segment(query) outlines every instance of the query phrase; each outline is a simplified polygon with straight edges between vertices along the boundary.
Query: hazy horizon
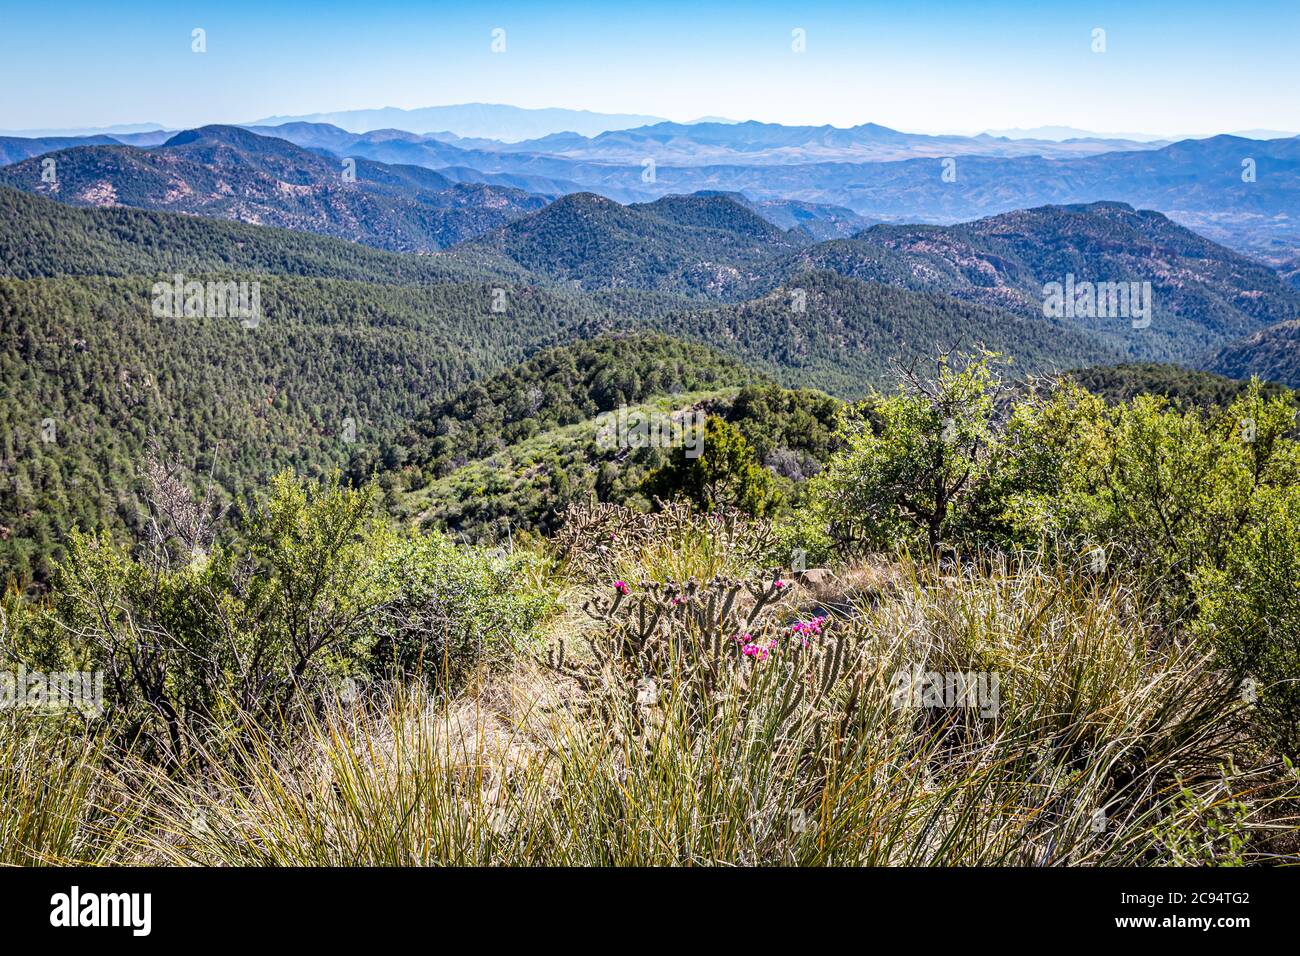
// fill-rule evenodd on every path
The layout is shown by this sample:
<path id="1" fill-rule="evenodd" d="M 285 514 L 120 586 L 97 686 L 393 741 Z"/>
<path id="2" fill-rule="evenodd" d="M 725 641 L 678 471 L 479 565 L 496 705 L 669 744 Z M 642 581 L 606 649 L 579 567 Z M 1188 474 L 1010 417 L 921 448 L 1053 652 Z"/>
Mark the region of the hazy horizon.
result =
<path id="1" fill-rule="evenodd" d="M 1065 126 L 1107 134 L 1127 129 L 1162 138 L 1257 129 L 1300 130 L 1300 70 L 1290 49 L 1300 26 L 1300 7 L 1274 0 L 1253 6 L 1249 17 L 1215 3 L 1159 3 L 1138 11 L 1112 1 L 1092 5 L 1086 13 L 1039 8 L 1023 0 L 1002 0 L 975 10 L 927 0 L 899 9 L 832 2 L 790 8 L 770 3 L 703 7 L 675 2 L 615 11 L 576 1 L 540 9 L 508 3 L 483 14 L 442 3 L 420 5 L 384 0 L 322 18 L 304 3 L 263 6 L 238 1 L 215 13 L 154 3 L 114 11 L 75 1 L 57 20 L 29 7 L 11 11 L 0 47 L 0 82 L 21 93 L 0 105 L 0 130 L 87 129 L 154 122 L 170 129 L 322 112 L 475 103 L 641 114 L 685 122 L 708 116 L 796 125 L 854 126 L 868 121 L 904 131 L 967 134 L 984 130 Z M 193 52 L 195 29 L 203 30 L 203 53 Z"/>
<path id="2" fill-rule="evenodd" d="M 244 119 L 225 118 L 203 123 L 175 126 L 144 119 L 107 125 L 78 125 L 63 127 L 0 128 L 0 134 L 23 136 L 63 136 L 179 130 L 209 125 L 248 126 L 262 124 L 278 125 L 310 118 L 340 114 L 398 110 L 409 112 L 432 109 L 448 109 L 468 107 L 503 107 L 534 112 L 560 111 L 589 114 L 600 117 L 626 115 L 563 105 L 523 107 L 510 103 L 465 102 L 432 104 L 415 107 L 376 106 L 339 109 L 319 109 L 297 114 L 279 113 Z M 903 133 L 940 136 L 967 136 L 992 135 L 1015 139 L 1060 140 L 1073 137 L 1092 137 L 1138 141 L 1197 139 L 1223 135 L 1235 135 L 1251 138 L 1293 137 L 1300 134 L 1296 130 L 1278 129 L 1227 129 L 1163 132 L 1144 130 L 1119 131 L 1098 129 L 1081 129 L 1063 124 L 1049 123 L 1031 127 L 1002 127 L 934 129 L 907 126 L 889 127 Z M 767 123 L 776 122 L 746 117 L 703 116 L 687 118 L 646 115 L 647 123 L 668 122 L 690 125 L 713 123 L 736 125 L 750 122 Z M 833 123 L 791 123 L 780 125 L 799 126 L 830 126 L 841 130 L 851 127 Z M 869 118 L 851 126 L 872 124 L 886 126 Z M 610 130 L 634 127 L 611 124 Z M 312 122 L 328 122 L 321 119 L 307 119 Z"/>

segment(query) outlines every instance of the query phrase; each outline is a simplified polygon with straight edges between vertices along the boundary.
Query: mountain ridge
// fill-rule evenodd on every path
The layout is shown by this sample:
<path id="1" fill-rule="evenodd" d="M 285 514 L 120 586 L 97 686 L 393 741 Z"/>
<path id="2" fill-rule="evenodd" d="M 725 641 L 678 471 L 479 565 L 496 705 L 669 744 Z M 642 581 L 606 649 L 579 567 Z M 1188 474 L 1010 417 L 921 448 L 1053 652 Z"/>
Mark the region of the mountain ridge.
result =
<path id="1" fill-rule="evenodd" d="M 469 103 L 407 109 L 389 107 L 322 112 L 297 116 L 272 116 L 241 125 L 273 126 L 286 122 L 327 122 L 349 131 L 362 133 L 407 123 L 403 128 L 415 133 L 452 132 L 459 136 L 500 139 L 503 132 L 506 139 L 529 137 L 518 132 L 522 126 L 534 136 L 566 131 L 572 126 L 596 132 L 619 128 L 621 124 L 642 125 L 647 121 L 656 122 L 661 118 L 640 114 L 611 114 L 562 108 L 524 108 L 505 104 Z"/>
<path id="2" fill-rule="evenodd" d="M 545 205 L 545 199 L 509 187 L 456 183 L 425 167 L 388 165 L 364 159 L 339 161 L 277 138 L 261 136 L 238 127 L 213 126 L 177 133 L 160 146 L 146 149 L 117 145 L 71 147 L 0 168 L 0 183 L 78 205 L 119 206 L 182 212 L 319 233 L 401 251 L 428 252 L 457 243 Z M 52 183 L 42 175 L 50 161 L 58 174 Z"/>

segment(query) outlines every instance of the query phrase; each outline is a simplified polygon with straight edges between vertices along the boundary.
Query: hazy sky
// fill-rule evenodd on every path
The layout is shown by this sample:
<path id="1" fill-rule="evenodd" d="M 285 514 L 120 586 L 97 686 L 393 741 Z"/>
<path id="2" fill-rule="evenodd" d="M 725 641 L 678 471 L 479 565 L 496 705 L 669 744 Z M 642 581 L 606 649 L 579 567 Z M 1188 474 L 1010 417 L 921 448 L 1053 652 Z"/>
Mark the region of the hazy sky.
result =
<path id="1" fill-rule="evenodd" d="M 1300 0 L 1230 2 L 932 2 L 928 0 L 772 3 L 658 2 L 403 3 L 368 0 L 349 2 L 94 3 L 0 1 L 0 129 L 101 126 L 150 121 L 174 127 L 354 108 L 488 102 L 654 114 L 682 121 L 704 116 L 846 126 L 869 121 L 907 130 L 967 132 L 990 128 L 1068 125 L 1106 132 L 1208 133 L 1257 128 L 1300 130 Z M 191 53 L 191 30 L 206 30 L 207 53 Z M 490 49 L 493 28 L 505 29 L 506 51 L 495 55 Z M 1106 52 L 1091 52 L 1093 28 L 1105 29 Z M 793 52 L 791 30 L 806 30 L 806 51 Z"/>

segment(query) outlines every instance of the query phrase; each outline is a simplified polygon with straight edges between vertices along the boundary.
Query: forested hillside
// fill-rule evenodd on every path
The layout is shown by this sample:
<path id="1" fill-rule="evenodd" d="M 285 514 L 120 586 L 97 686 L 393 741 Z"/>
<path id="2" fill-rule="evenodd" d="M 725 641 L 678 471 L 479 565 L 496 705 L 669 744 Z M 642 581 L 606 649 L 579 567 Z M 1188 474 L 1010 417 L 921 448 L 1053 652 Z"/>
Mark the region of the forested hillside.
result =
<path id="1" fill-rule="evenodd" d="M 1278 266 L 1278 273 L 1282 278 L 1298 288 L 1300 288 L 1300 258 L 1295 258 Z"/>
<path id="2" fill-rule="evenodd" d="M 1280 382 L 1293 388 L 1300 388 L 1300 321 L 1288 321 L 1266 328 L 1247 337 L 1227 344 L 1204 359 L 1207 367 L 1218 373 L 1235 378 L 1258 376 L 1268 380 Z"/>
<path id="3" fill-rule="evenodd" d="M 154 439 L 163 453 L 213 473 L 227 493 L 238 496 L 282 466 L 312 473 L 336 464 L 361 474 L 402 463 L 404 453 L 396 438 L 428 404 L 455 387 L 608 320 L 592 302 L 523 287 L 512 289 L 506 313 L 492 312 L 494 286 L 475 283 L 399 286 L 328 279 L 266 277 L 261 280 L 262 317 L 256 328 L 244 328 L 236 318 L 160 318 L 150 312 L 152 278 L 0 280 L 0 428 L 4 443 L 0 456 L 0 561 L 12 573 L 44 575 L 71 525 L 121 527 L 140 517 L 133 491 L 135 470 Z M 52 422 L 54 440 L 43 439 L 45 422 Z"/>
<path id="4" fill-rule="evenodd" d="M 485 236 L 473 243 L 502 253 L 529 270 L 589 290 L 616 286 L 726 299 L 741 298 L 759 282 L 773 258 L 808 243 L 806 234 L 783 231 L 732 199 L 721 195 L 671 196 L 648 204 L 625 206 L 593 194 L 583 193 L 563 197 L 548 207 Z"/>
<path id="5" fill-rule="evenodd" d="M 189 275 L 225 273 L 299 275 L 385 283 L 454 281 L 490 275 L 522 281 L 528 275 L 516 265 L 484 250 L 465 249 L 427 256 L 401 255 L 337 239 L 280 229 L 123 208 L 77 208 L 0 186 L 0 274 L 20 278 L 59 276 L 168 276 L 178 272 Z"/>
<path id="6" fill-rule="evenodd" d="M 851 239 L 821 243 L 794 254 L 784 268 L 787 274 L 807 268 L 829 269 L 848 277 L 940 293 L 1027 315 L 1043 315 L 1045 283 L 1064 283 L 1069 275 L 1075 283 L 1150 283 L 1152 296 L 1150 325 L 1135 329 L 1127 316 L 1067 319 L 1129 357 L 1187 362 L 1195 359 L 1206 347 L 1221 344 L 1275 322 L 1300 316 L 1300 294 L 1266 266 L 1205 239 L 1160 214 L 1119 203 L 1100 202 L 1087 205 L 1038 207 L 952 226 L 873 226 Z"/>
<path id="7" fill-rule="evenodd" d="M 1062 321 L 822 271 L 796 272 L 775 288 L 795 249 L 815 249 L 804 235 L 782 231 L 727 196 L 672 197 L 629 208 L 590 196 L 572 196 L 481 241 L 430 255 L 405 255 L 299 232 L 144 210 L 76 208 L 0 187 L 2 275 L 0 286 L 3 452 L 0 462 L 0 563 L 8 573 L 44 579 L 70 526 L 128 528 L 140 520 L 136 470 L 151 446 L 215 477 L 224 495 L 242 500 L 268 472 L 287 466 L 311 475 L 338 464 L 353 481 L 380 472 L 392 505 L 413 488 L 435 498 L 429 481 L 456 481 L 454 495 L 484 496 L 475 515 L 443 513 L 455 523 L 508 513 L 527 521 L 550 520 L 555 504 L 598 489 L 613 499 L 640 495 L 654 456 L 639 456 L 630 472 L 591 457 L 586 434 L 561 468 L 552 450 L 535 453 L 529 483 L 549 482 L 545 495 L 526 491 L 508 508 L 455 470 L 579 425 L 620 403 L 656 402 L 666 410 L 678 393 L 726 410 L 744 385 L 813 389 L 851 400 L 892 382 L 894 366 L 922 360 L 939 348 L 988 348 L 1009 358 L 1013 377 L 1114 362 L 1123 352 Z M 232 318 L 170 318 L 153 314 L 152 287 L 179 274 L 188 280 L 257 281 L 262 315 L 253 329 Z M 793 439 L 770 447 L 746 424 L 759 463 L 802 474 L 815 464 Z M 610 340 L 574 351 L 537 352 L 604 334 L 660 332 Z M 1070 212 L 1089 236 L 1110 210 Z M 902 263 L 897 250 L 855 239 L 854 246 Z M 761 285 L 768 292 L 734 304 L 700 301 L 740 296 Z M 532 357 L 497 380 L 482 379 Z M 905 284 L 903 273 L 875 277 Z"/>
<path id="8" fill-rule="evenodd" d="M 941 295 L 915 292 L 844 277 L 831 272 L 813 272 L 795 277 L 783 287 L 741 304 L 673 312 L 650 323 L 668 334 L 711 344 L 739 357 L 791 387 L 812 387 L 845 397 L 860 397 L 872 384 L 885 381 L 894 362 L 909 363 L 938 349 L 982 346 L 1011 356 L 1021 372 L 1049 371 L 1112 360 L 1116 354 L 1087 334 L 1045 318 L 1027 318 Z"/>
<path id="9" fill-rule="evenodd" d="M 409 457 L 432 475 L 442 475 L 472 460 L 483 458 L 546 430 L 585 421 L 600 413 L 655 397 L 741 385 L 761 380 L 757 373 L 709 346 L 685 343 L 656 333 L 599 337 L 541 351 L 523 363 L 467 387 L 429 409 L 416 425 L 416 441 Z"/>
<path id="10" fill-rule="evenodd" d="M 295 229 L 347 239 L 386 249 L 421 252 L 442 248 L 480 234 L 545 205 L 546 199 L 516 189 L 482 184 L 458 184 L 433 171 L 417 166 L 393 166 L 364 159 L 337 159 L 306 150 L 287 141 L 228 126 L 210 126 L 179 133 L 161 145 L 146 150 L 127 146 L 78 146 L 27 159 L 0 170 L 0 183 L 76 205 L 122 206 L 178 212 Z"/>
<path id="11" fill-rule="evenodd" d="M 1128 402 L 1143 394 L 1160 395 L 1181 406 L 1225 408 L 1253 387 L 1249 378 L 1232 378 L 1209 372 L 1191 370 L 1177 366 L 1152 363 L 1098 366 L 1069 372 L 1067 376 L 1092 393 L 1101 396 L 1109 402 Z M 1271 398 L 1286 394 L 1290 390 L 1276 382 L 1266 380 L 1261 385 L 1261 394 Z"/>

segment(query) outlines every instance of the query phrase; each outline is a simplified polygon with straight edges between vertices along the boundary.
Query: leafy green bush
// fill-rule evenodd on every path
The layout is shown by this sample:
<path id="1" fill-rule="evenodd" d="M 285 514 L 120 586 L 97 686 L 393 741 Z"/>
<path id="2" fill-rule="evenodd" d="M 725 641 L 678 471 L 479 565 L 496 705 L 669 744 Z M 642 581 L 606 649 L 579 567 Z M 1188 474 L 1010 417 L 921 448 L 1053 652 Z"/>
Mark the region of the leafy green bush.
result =
<path id="1" fill-rule="evenodd" d="M 554 594 L 545 578 L 542 558 L 523 550 L 507 552 L 455 545 L 446 536 L 435 534 L 403 538 L 384 559 L 388 591 L 396 596 L 385 605 L 376 627 L 378 638 L 371 660 L 371 668 L 386 673 L 425 673 L 458 686 L 474 667 L 502 665 L 523 648 L 538 624 L 555 606 Z"/>
<path id="2" fill-rule="evenodd" d="M 1142 395 L 1129 404 L 1110 406 L 1068 384 L 1046 398 L 1018 404 L 1008 431 L 1011 450 L 1001 482 L 1008 514 L 1027 542 L 1059 540 L 1079 554 L 1098 554 L 1097 567 L 1119 567 L 1138 576 L 1155 596 L 1166 621 L 1189 620 L 1196 614 L 1192 579 L 1202 571 L 1223 569 L 1235 538 L 1255 521 L 1272 490 L 1293 485 L 1300 476 L 1300 446 L 1286 437 L 1295 413 L 1289 396 L 1266 397 L 1257 382 L 1223 410 L 1176 409 L 1163 398 Z"/>
<path id="3" fill-rule="evenodd" d="M 988 355 L 963 364 L 953 364 L 941 357 L 933 382 L 911 377 L 906 388 L 893 395 L 876 395 L 845 412 L 839 433 L 845 449 L 832 456 L 823 474 L 813 480 L 807 494 L 823 515 L 831 535 L 845 550 L 864 545 L 881 548 L 919 544 L 934 553 L 950 542 L 987 477 L 1000 439 L 991 426 L 998 382 L 989 367 Z"/>
<path id="4" fill-rule="evenodd" d="M 1200 630 L 1211 639 L 1236 678 L 1243 682 L 1243 696 L 1254 705 L 1254 718 L 1276 753 L 1300 758 L 1300 488 L 1290 487 L 1267 492 L 1249 526 L 1231 542 L 1222 569 L 1205 569 L 1196 582 L 1201 608 Z"/>
<path id="5" fill-rule="evenodd" d="M 708 511 L 726 508 L 734 508 L 758 517 L 765 517 L 780 505 L 780 497 L 774 486 L 773 474 L 761 465 L 752 446 L 737 427 L 718 417 L 710 415 L 706 419 L 700 446 L 694 457 L 688 455 L 686 449 L 674 449 L 666 464 L 649 475 L 644 486 L 646 494 L 666 500 L 681 497 Z"/>
<path id="6" fill-rule="evenodd" d="M 1059 563 L 1127 581 L 1170 633 L 1212 635 L 1218 659 L 1237 679 L 1256 682 L 1259 740 L 1275 755 L 1296 755 L 1300 738 L 1300 547 L 1300 446 L 1291 438 L 1296 410 L 1292 396 L 1252 381 L 1224 408 L 1174 404 L 1162 397 L 1141 394 L 1127 403 L 1109 404 L 1067 379 L 1010 405 L 1001 426 L 995 399 L 998 382 L 982 360 L 958 369 L 941 362 L 934 382 L 911 380 L 900 394 L 872 399 L 847 414 L 841 433 L 846 446 L 808 486 L 816 522 L 804 521 L 804 540 L 818 542 L 826 531 L 842 553 L 864 545 L 880 548 L 950 545 L 967 554 L 1036 550 Z"/>
<path id="7" fill-rule="evenodd" d="M 221 541 L 214 539 L 211 515 L 168 475 L 156 475 L 151 539 L 135 550 L 101 535 L 73 535 L 49 607 L 14 615 L 22 633 L 5 641 L 6 656 L 50 670 L 76 666 L 106 672 L 107 719 L 131 738 L 143 733 L 147 755 L 182 764 L 199 754 L 198 742 L 217 727 L 233 725 L 240 716 L 276 725 L 299 698 L 317 699 L 324 688 L 367 672 L 422 669 L 461 680 L 476 663 L 499 664 L 524 639 L 551 602 L 539 584 L 540 564 L 523 553 L 499 560 L 481 550 L 456 547 L 440 536 L 399 535 L 376 512 L 377 487 L 347 488 L 337 473 L 322 481 L 298 480 L 286 472 L 273 480 L 268 498 Z"/>
<path id="8" fill-rule="evenodd" d="M 374 514 L 374 487 L 356 491 L 342 486 L 337 474 L 321 483 L 299 482 L 286 473 L 274 479 L 266 504 L 246 517 L 240 531 L 225 543 L 213 542 L 203 509 L 182 487 L 161 477 L 156 484 L 154 534 L 143 548 L 134 550 L 103 535 L 71 535 L 67 559 L 60 565 L 50 611 L 34 625 L 60 636 L 68 654 L 81 655 L 87 668 L 105 671 L 110 716 L 134 731 L 160 729 L 170 760 L 185 761 L 204 721 L 237 711 L 270 720 L 285 710 L 303 688 L 336 672 L 356 669 L 369 651 L 368 621 L 388 598 L 377 560 L 391 545 L 391 532 Z"/>

